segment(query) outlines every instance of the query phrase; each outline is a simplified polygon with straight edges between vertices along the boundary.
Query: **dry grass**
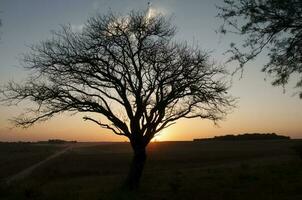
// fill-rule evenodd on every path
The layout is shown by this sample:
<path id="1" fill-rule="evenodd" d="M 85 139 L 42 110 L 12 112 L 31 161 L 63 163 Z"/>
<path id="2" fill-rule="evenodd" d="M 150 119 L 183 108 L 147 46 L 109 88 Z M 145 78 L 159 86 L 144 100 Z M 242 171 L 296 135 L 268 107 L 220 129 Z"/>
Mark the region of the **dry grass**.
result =
<path id="1" fill-rule="evenodd" d="M 230 199 L 234 200 L 249 199 L 265 200 L 270 199 L 300 199 L 302 195 L 302 164 L 293 148 L 299 141 L 262 141 L 228 142 L 208 141 L 210 142 L 170 142 L 152 143 L 148 149 L 148 159 L 140 190 L 134 193 L 122 192 L 119 188 L 127 173 L 132 153 L 128 143 L 122 143 L 83 145 L 37 169 L 31 177 L 10 188 L 3 190 L 1 199 L 37 199 L 46 200 L 50 199 L 63 200 L 84 199 L 90 200 L 113 199 L 187 199 L 225 200 Z"/>

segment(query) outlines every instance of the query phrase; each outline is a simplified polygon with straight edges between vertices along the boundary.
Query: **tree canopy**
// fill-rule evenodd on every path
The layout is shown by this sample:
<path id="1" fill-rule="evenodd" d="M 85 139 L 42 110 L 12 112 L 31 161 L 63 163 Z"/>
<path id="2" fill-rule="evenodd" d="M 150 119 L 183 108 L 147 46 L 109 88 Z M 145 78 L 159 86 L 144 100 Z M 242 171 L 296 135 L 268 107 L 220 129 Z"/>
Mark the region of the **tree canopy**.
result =
<path id="1" fill-rule="evenodd" d="M 229 106 L 229 99 L 226 94 L 228 87 L 219 79 L 225 71 L 219 67 L 212 65 L 208 60 L 208 55 L 200 50 L 191 48 L 184 43 L 177 43 L 171 40 L 175 34 L 175 28 L 162 16 L 147 18 L 144 12 L 132 12 L 129 16 L 123 17 L 112 14 L 90 18 L 82 32 L 73 32 L 70 26 L 63 26 L 61 30 L 54 33 L 52 38 L 32 47 L 32 51 L 24 57 L 26 68 L 33 72 L 31 77 L 22 85 L 11 81 L 3 91 L 9 102 L 17 102 L 27 99 L 34 103 L 38 106 L 15 120 L 16 125 L 27 127 L 38 121 L 46 120 L 62 112 L 68 111 L 75 112 L 98 113 L 104 115 L 113 124 L 106 124 L 88 116 L 84 119 L 93 121 L 102 127 L 107 128 L 120 135 L 131 137 L 131 133 L 146 135 L 150 139 L 153 135 L 178 119 L 183 117 L 188 118 L 200 117 L 215 120 L 221 119 L 225 107 Z"/>
<path id="2" fill-rule="evenodd" d="M 25 66 L 31 73 L 29 79 L 23 83 L 9 82 L 1 93 L 5 96 L 3 100 L 9 104 L 14 104 L 27 100 L 34 104 L 29 111 L 13 120 L 17 126 L 28 127 L 39 121 L 47 120 L 54 116 L 64 112 L 86 113 L 85 120 L 91 121 L 103 128 L 110 129 L 113 133 L 128 137 L 135 152 L 134 160 L 129 175 L 129 184 L 137 185 L 145 159 L 145 148 L 156 133 L 173 124 L 180 118 L 194 118 L 209 119 L 215 121 L 221 119 L 232 105 L 232 99 L 227 93 L 228 88 L 223 79 L 226 72 L 220 67 L 210 62 L 208 53 L 173 40 L 175 33 L 175 28 L 165 16 L 150 16 L 146 11 L 140 12 L 133 11 L 128 16 L 122 16 L 111 13 L 90 18 L 82 31 L 78 32 L 73 31 L 70 26 L 64 26 L 58 31 L 54 33 L 52 38 L 32 47 L 31 52 L 24 57 Z M 106 120 L 101 121 L 99 116 L 105 116 Z"/>
<path id="3" fill-rule="evenodd" d="M 218 16 L 225 21 L 220 30 L 223 33 L 231 32 L 241 35 L 244 39 L 241 49 L 237 44 L 231 42 L 231 49 L 227 52 L 231 53 L 230 61 L 236 60 L 239 61 L 241 69 L 246 63 L 254 58 L 262 52 L 266 52 L 270 60 L 264 66 L 262 71 L 267 73 L 273 77 L 273 85 L 278 86 L 287 84 L 290 78 L 297 78 L 296 87 L 302 89 L 302 12 L 302 2 L 298 0 L 224 0 L 224 5 L 218 6 L 219 12 Z M 300 98 L 302 98 L 302 91 L 300 91 Z"/>

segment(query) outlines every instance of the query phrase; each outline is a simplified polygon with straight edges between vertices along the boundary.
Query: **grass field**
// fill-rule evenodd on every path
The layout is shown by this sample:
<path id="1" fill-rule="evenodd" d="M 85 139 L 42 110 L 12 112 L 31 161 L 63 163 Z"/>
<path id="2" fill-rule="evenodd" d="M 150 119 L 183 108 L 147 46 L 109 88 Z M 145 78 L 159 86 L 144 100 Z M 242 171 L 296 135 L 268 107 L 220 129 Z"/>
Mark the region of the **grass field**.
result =
<path id="1" fill-rule="evenodd" d="M 10 176 L 15 174 L 24 169 L 42 160 L 48 156 L 52 154 L 59 149 L 62 148 L 60 145 L 48 145 L 46 144 L 42 145 L 26 143 L 0 143 L 0 181 Z"/>
<path id="2" fill-rule="evenodd" d="M 126 192 L 119 189 L 127 174 L 132 153 L 128 143 L 77 144 L 72 150 L 36 169 L 31 176 L 9 187 L 2 187 L 0 194 L 0 200 L 9 199 L 70 200 L 133 199 L 195 199 L 218 200 L 251 200 L 286 199 L 295 200 L 302 199 L 302 162 L 292 148 L 302 141 L 294 140 L 282 141 L 246 141 L 242 142 L 220 141 L 192 142 L 158 142 L 150 144 L 148 148 L 148 159 L 142 180 L 140 189 L 133 193 Z"/>

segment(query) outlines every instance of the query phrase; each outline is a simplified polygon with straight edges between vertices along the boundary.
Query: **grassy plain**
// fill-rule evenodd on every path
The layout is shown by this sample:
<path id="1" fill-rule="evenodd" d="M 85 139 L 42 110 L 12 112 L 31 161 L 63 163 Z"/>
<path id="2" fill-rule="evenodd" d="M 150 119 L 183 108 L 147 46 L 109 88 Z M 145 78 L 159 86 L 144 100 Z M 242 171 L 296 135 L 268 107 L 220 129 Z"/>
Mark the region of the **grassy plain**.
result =
<path id="1" fill-rule="evenodd" d="M 0 143 L 0 181 L 10 176 L 15 174 L 24 169 L 44 159 L 58 150 L 63 147 L 60 145 L 34 144 L 28 143 Z"/>
<path id="2" fill-rule="evenodd" d="M 293 147 L 302 142 L 298 140 L 278 140 L 274 141 L 214 141 L 192 142 L 158 142 L 150 144 L 148 148 L 148 158 L 140 188 L 137 192 L 131 193 L 120 190 L 120 186 L 127 174 L 132 154 L 129 143 L 96 143 L 78 144 L 72 150 L 36 169 L 32 175 L 24 180 L 9 187 L 3 187 L 0 191 L 0 199 L 6 200 L 19 199 L 56 200 L 91 200 L 114 199 L 194 199 L 217 200 L 261 200 L 278 199 L 295 200 L 302 199 L 302 162 Z"/>

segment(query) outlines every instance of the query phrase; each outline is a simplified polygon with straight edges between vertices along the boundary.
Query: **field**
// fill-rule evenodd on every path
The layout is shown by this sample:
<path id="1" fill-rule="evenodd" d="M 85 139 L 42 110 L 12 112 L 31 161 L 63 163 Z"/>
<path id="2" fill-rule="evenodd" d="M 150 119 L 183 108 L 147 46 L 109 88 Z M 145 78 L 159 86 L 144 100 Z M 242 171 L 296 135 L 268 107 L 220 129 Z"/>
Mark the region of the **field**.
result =
<path id="1" fill-rule="evenodd" d="M 156 142 L 149 145 L 148 150 L 148 159 L 141 183 L 141 187 L 138 191 L 131 193 L 122 191 L 120 187 L 127 174 L 132 153 L 128 143 L 77 143 L 71 150 L 39 167 L 28 177 L 10 186 L 2 186 L 0 193 L 0 200 L 22 199 L 55 200 L 91 200 L 114 199 L 194 199 L 217 200 L 250 200 L 255 199 L 259 200 L 280 199 L 293 200 L 302 199 L 302 162 L 293 147 L 302 142 L 298 140 L 276 140 L 272 141 L 214 141 L 192 142 Z M 6 175 L 5 170 L 11 170 L 4 167 L 1 159 L 1 173 Z M 17 168 L 19 161 L 10 164 L 11 168 Z M 38 147 L 30 146 L 35 151 L 39 151 Z"/>
<path id="2" fill-rule="evenodd" d="M 0 181 L 8 177 L 17 173 L 23 169 L 28 167 L 38 162 L 63 147 L 59 145 L 42 145 L 26 143 L 0 143 Z"/>

